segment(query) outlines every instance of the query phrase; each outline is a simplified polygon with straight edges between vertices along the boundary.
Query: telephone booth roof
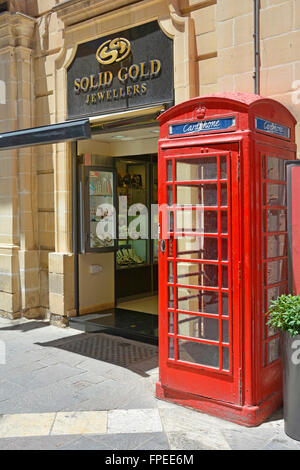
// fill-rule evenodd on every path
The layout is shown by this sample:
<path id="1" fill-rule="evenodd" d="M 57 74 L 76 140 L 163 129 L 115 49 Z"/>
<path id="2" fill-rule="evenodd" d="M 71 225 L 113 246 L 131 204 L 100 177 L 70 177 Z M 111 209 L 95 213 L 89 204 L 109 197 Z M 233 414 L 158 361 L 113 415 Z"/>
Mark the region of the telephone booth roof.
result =
<path id="1" fill-rule="evenodd" d="M 236 113 L 237 118 L 237 125 L 235 130 L 251 130 L 255 131 L 255 117 L 269 120 L 279 125 L 289 126 L 291 130 L 289 141 L 294 143 L 295 139 L 295 132 L 294 128 L 297 121 L 287 108 L 277 101 L 260 95 L 235 92 L 237 93 L 224 92 L 226 93 L 219 93 L 197 97 L 174 106 L 161 114 L 158 118 L 161 128 L 161 138 L 167 137 L 168 133 L 164 125 L 171 122 L 198 120 L 203 120 Z"/>

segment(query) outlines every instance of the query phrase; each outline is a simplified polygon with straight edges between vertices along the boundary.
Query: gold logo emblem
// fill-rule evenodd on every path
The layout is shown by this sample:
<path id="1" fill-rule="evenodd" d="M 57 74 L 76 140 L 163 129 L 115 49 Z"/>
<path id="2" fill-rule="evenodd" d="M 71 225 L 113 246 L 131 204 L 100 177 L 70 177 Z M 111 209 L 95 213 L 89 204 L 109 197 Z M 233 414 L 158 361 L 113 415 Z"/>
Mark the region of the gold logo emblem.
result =
<path id="1" fill-rule="evenodd" d="M 129 54 L 131 49 L 130 43 L 127 39 L 123 38 L 116 38 L 114 39 L 110 39 L 102 44 L 98 49 L 96 53 L 96 57 L 98 62 L 104 65 L 108 65 L 115 62 L 119 62 L 126 58 Z"/>

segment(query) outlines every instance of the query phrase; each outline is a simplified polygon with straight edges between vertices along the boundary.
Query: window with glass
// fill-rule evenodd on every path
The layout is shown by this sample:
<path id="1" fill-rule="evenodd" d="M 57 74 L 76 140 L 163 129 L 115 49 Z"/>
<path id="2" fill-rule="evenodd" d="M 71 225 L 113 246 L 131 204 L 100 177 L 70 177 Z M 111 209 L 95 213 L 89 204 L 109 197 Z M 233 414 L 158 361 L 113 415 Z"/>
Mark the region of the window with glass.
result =
<path id="1" fill-rule="evenodd" d="M 288 269 L 287 248 L 288 244 L 287 233 L 286 183 L 285 176 L 285 160 L 278 157 L 267 155 L 262 155 L 262 215 L 263 243 L 262 247 L 263 265 L 263 297 L 262 301 L 263 309 L 262 316 L 263 366 L 267 366 L 280 358 L 280 349 L 279 332 L 270 327 L 266 324 L 267 320 L 266 315 L 271 304 L 271 302 L 281 295 L 288 292 Z"/>
<path id="2" fill-rule="evenodd" d="M 168 276 L 169 344 L 171 344 L 169 359 L 215 369 L 225 372 L 230 372 L 231 342 L 231 305 L 230 244 L 230 202 L 229 159 L 229 155 L 214 155 L 200 157 L 176 159 L 167 161 L 167 193 L 168 211 L 170 220 L 169 227 L 170 238 L 174 237 L 175 248 L 168 253 Z"/>
<path id="3" fill-rule="evenodd" d="M 85 167 L 85 179 L 87 183 L 85 187 L 86 197 L 85 196 L 86 212 L 86 224 L 87 230 L 86 247 L 86 251 L 98 251 L 114 249 L 116 242 L 116 221 L 115 198 L 115 172 L 106 168 L 96 167 Z"/>

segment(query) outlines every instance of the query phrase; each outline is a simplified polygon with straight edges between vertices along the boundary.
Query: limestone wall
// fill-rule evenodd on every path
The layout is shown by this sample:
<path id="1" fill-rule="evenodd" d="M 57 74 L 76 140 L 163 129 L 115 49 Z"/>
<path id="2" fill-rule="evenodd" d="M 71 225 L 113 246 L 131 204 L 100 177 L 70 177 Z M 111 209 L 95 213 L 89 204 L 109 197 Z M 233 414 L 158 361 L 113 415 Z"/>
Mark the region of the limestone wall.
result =
<path id="1" fill-rule="evenodd" d="M 165 32 L 174 38 L 175 52 L 175 97 L 177 103 L 194 96 L 225 91 L 254 92 L 253 0 L 113 0 L 74 0 L 69 2 L 56 0 L 12 0 L 8 2 L 9 12 L 0 13 L 0 133 L 22 128 L 54 123 L 66 119 L 66 93 L 65 72 L 78 43 L 121 29 L 157 19 Z M 0 151 L 0 312 L 16 316 L 22 314 L 33 316 L 45 313 L 49 307 L 58 315 L 67 315 L 73 308 L 74 299 L 72 290 L 71 185 L 70 148 L 66 143 L 11 151 Z M 299 121 L 297 128 L 297 141 L 300 155 L 300 0 L 261 0 L 261 94 L 274 98 L 286 105 Z M 49 302 L 49 271 L 52 294 Z"/>

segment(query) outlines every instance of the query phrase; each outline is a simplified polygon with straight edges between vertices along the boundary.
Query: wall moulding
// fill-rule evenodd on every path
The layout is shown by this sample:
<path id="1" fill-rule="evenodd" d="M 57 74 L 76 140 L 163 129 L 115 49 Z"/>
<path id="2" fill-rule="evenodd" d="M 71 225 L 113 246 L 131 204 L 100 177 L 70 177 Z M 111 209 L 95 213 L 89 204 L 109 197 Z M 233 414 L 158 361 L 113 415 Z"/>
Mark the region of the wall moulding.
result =
<path id="1" fill-rule="evenodd" d="M 36 23 L 36 19 L 18 12 L 19 13 L 15 13 L 8 12 L 0 14 L 0 47 L 6 47 L 10 46 L 14 47 L 19 46 L 23 46 L 27 48 L 31 48 L 32 46 L 34 28 Z"/>
<path id="2" fill-rule="evenodd" d="M 63 21 L 66 26 L 70 26 L 88 19 L 96 17 L 105 13 L 114 11 L 127 6 L 136 4 L 142 1 L 140 0 L 114 0 L 113 2 L 110 0 L 70 0 L 54 6 L 52 11 L 55 11 L 60 19 Z"/>

